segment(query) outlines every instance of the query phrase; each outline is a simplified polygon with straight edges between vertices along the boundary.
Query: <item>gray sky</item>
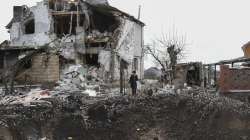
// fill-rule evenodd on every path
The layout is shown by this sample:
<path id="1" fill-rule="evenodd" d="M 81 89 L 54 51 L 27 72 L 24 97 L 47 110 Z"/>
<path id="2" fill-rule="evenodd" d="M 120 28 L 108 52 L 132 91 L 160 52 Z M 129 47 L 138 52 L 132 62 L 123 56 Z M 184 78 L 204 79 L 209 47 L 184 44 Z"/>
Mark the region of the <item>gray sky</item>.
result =
<path id="1" fill-rule="evenodd" d="M 228 59 L 242 56 L 243 54 L 241 48 L 242 45 L 250 40 L 250 25 L 249 10 L 250 0 L 110 0 L 110 4 L 136 17 L 138 12 L 138 6 L 142 4 L 142 13 L 141 20 L 146 23 L 145 32 L 145 43 L 148 43 L 157 36 L 159 37 L 162 33 L 172 30 L 174 25 L 180 34 L 186 34 L 188 43 L 189 43 L 186 61 L 201 61 L 206 63 L 218 61 L 224 59 Z M 1 31 L 0 42 L 8 38 L 8 34 L 5 26 L 10 20 L 12 16 L 12 5 L 22 5 L 26 4 L 30 6 L 35 4 L 38 0 L 2 0 L 0 7 L 1 10 L 0 15 L 1 18 L 0 23 L 0 33 Z"/>

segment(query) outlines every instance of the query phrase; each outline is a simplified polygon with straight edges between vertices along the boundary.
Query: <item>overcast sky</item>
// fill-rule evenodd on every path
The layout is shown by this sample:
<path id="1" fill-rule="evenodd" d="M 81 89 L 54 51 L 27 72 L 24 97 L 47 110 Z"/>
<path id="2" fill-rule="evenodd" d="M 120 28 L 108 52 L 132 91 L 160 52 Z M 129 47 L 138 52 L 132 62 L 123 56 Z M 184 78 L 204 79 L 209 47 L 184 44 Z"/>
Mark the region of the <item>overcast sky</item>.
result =
<path id="1" fill-rule="evenodd" d="M 109 0 L 110 4 L 136 17 L 138 12 L 138 6 L 142 4 L 141 20 L 147 25 L 145 28 L 145 44 L 149 44 L 151 40 L 165 32 L 172 30 L 174 25 L 180 34 L 186 34 L 189 45 L 186 61 L 201 61 L 206 63 L 219 61 L 219 60 L 239 57 L 243 55 L 241 48 L 242 45 L 250 40 L 250 12 L 249 8 L 250 2 L 249 0 Z M 35 4 L 38 0 L 1 0 L 0 11 L 1 9 L 0 16 L 1 17 L 0 24 L 0 33 L 1 31 L 0 41 L 7 40 L 9 36 L 5 27 L 10 20 L 13 14 L 12 9 L 13 5 L 23 5 L 25 4 L 30 6 Z"/>

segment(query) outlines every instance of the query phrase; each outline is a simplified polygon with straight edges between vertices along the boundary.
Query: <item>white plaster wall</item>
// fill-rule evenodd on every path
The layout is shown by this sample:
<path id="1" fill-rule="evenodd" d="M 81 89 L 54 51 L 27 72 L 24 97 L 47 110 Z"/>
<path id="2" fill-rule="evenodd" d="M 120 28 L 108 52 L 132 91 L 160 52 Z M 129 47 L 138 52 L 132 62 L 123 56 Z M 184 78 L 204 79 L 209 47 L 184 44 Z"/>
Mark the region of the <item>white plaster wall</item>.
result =
<path id="1" fill-rule="evenodd" d="M 116 49 L 117 55 L 129 63 L 128 69 L 128 73 L 129 75 L 132 73 L 133 69 L 133 60 L 134 58 L 138 58 L 138 67 L 137 74 L 141 80 L 143 77 L 144 70 L 143 65 L 143 56 L 142 52 L 143 42 L 143 27 L 140 25 L 128 19 L 121 19 L 122 23 L 121 27 L 120 27 L 122 31 L 119 37 L 118 45 L 117 45 Z M 118 79 L 119 79 L 119 73 L 120 69 L 119 64 L 119 60 L 115 60 L 117 61 L 116 64 L 115 69 L 116 67 L 115 74 L 115 78 Z M 116 77 L 117 75 L 118 77 L 118 78 Z"/>
<path id="2" fill-rule="evenodd" d="M 121 26 L 122 31 L 120 37 L 119 35 L 119 39 L 118 44 L 116 48 L 119 56 L 120 56 L 128 62 L 132 60 L 134 56 L 140 57 L 141 56 L 142 56 L 143 38 L 143 27 L 135 22 L 131 21 L 127 19 L 122 19 L 122 28 Z"/>
<path id="3" fill-rule="evenodd" d="M 35 17 L 35 32 L 38 33 L 49 33 L 51 26 L 52 17 L 50 16 L 48 7 L 47 6 L 46 4 L 45 6 L 43 2 L 39 2 L 38 4 L 37 2 L 37 6 L 31 8 L 31 11 L 34 13 Z"/>
<path id="4" fill-rule="evenodd" d="M 14 23 L 13 22 L 12 27 L 10 30 L 10 37 L 11 41 L 15 41 L 19 39 L 21 34 L 21 29 L 20 29 L 21 27 L 20 23 Z"/>
<path id="5" fill-rule="evenodd" d="M 143 42 L 142 43 L 143 39 L 143 27 L 140 25 L 136 23 L 134 25 L 135 30 L 134 28 L 134 36 L 133 34 L 135 44 L 133 45 L 135 45 L 134 56 L 138 56 L 138 57 L 142 56 L 142 52 Z"/>
<path id="6" fill-rule="evenodd" d="M 134 36 L 134 32 L 135 28 L 134 27 L 134 23 L 132 21 L 126 20 L 122 20 L 121 29 L 122 30 L 120 35 L 119 38 L 118 44 L 116 48 L 116 51 L 119 56 L 123 59 L 129 63 L 133 63 L 132 62 L 134 55 L 133 50 L 134 52 L 135 45 L 135 41 L 133 37 Z"/>
<path id="7" fill-rule="evenodd" d="M 36 6 L 32 7 L 31 8 L 32 13 L 33 12 L 35 20 L 35 33 L 33 34 L 24 34 L 21 28 L 21 23 L 13 23 L 13 25 L 11 29 L 10 28 L 11 44 L 13 46 L 41 46 L 45 44 L 50 42 L 51 40 L 49 36 L 49 34 L 51 26 L 52 17 L 50 16 L 48 7 L 42 2 L 38 2 Z"/>

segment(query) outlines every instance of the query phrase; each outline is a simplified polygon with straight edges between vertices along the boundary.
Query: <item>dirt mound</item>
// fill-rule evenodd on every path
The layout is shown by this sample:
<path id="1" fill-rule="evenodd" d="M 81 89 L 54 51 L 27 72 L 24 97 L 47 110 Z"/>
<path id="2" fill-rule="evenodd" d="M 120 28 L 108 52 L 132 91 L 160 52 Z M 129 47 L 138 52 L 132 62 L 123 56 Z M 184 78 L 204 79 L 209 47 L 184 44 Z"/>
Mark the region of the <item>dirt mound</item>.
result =
<path id="1" fill-rule="evenodd" d="M 103 98 L 98 99 L 91 97 L 82 96 L 79 94 L 73 94 L 63 100 L 59 99 L 47 100 L 52 105 L 39 105 L 31 107 L 16 106 L 0 107 L 0 126 L 10 133 L 13 138 L 20 137 L 24 139 L 29 137 L 55 140 L 70 139 L 83 140 L 81 139 L 92 140 L 158 140 L 215 140 L 245 140 L 250 139 L 250 109 L 248 104 L 226 98 L 214 96 L 207 94 L 198 95 L 182 94 L 162 94 L 150 97 L 125 97 Z M 32 133 L 35 129 L 37 133 Z"/>
<path id="2" fill-rule="evenodd" d="M 124 140 L 134 140 L 138 139 L 143 140 L 151 140 L 155 139 L 164 140 L 184 140 L 188 139 L 197 140 L 226 139 L 224 140 L 250 139 L 250 113 L 250 109 L 246 104 L 225 98 L 213 97 L 209 95 L 196 96 L 186 95 L 159 95 L 159 96 L 143 98 L 129 99 L 125 98 L 121 99 L 115 99 L 106 101 L 103 105 L 109 110 L 110 127 L 109 132 L 110 130 L 114 139 L 118 138 Z"/>

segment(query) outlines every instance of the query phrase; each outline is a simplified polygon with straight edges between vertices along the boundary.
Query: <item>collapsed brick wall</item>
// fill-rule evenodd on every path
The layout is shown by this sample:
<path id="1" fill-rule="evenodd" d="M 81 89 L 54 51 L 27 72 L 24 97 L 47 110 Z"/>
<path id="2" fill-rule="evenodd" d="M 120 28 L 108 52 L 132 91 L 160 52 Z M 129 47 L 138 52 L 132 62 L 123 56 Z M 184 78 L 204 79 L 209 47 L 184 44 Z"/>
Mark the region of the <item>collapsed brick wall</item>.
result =
<path id="1" fill-rule="evenodd" d="M 59 57 L 56 55 L 52 54 L 48 54 L 42 53 L 44 54 L 41 54 L 34 56 L 32 60 L 31 77 L 31 81 L 39 83 L 46 82 L 55 82 L 59 80 Z"/>
<path id="2" fill-rule="evenodd" d="M 60 77 L 59 64 L 59 56 L 54 54 L 50 54 L 42 53 L 43 54 L 38 54 L 32 57 L 31 68 L 26 71 L 19 76 L 18 77 L 18 81 L 24 81 L 30 83 L 37 84 L 39 83 L 54 82 L 58 81 Z"/>
<path id="3" fill-rule="evenodd" d="M 220 92 L 223 93 L 227 93 L 234 90 L 234 91 L 238 90 L 250 90 L 250 68 L 237 69 L 235 68 L 229 68 L 229 66 L 227 65 L 221 65 L 220 68 L 221 73 L 220 74 L 219 82 Z"/>

